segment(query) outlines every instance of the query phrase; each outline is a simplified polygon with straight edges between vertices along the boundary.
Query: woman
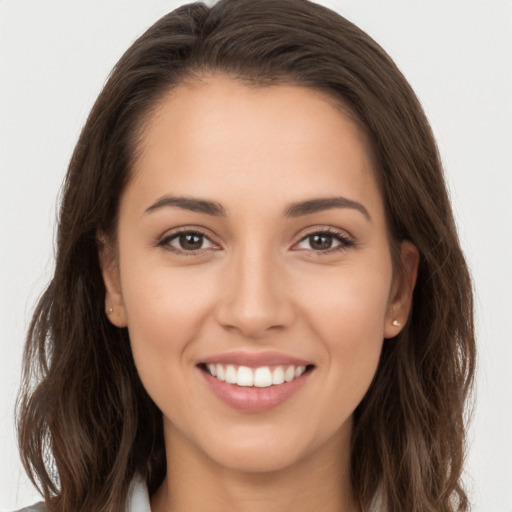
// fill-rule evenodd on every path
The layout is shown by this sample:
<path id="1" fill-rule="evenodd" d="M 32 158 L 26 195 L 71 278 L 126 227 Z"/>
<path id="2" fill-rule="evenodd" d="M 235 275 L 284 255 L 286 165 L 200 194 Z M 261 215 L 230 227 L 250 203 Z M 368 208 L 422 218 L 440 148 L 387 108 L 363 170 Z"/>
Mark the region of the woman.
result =
<path id="1" fill-rule="evenodd" d="M 42 490 L 47 510 L 294 510 L 351 511 L 371 510 L 452 511 L 469 509 L 460 481 L 463 457 L 465 400 L 472 382 L 475 356 L 470 278 L 458 242 L 436 147 L 427 121 L 411 88 L 381 48 L 355 26 L 326 8 L 301 0 L 223 0 L 212 7 L 190 3 L 165 16 L 132 45 L 116 66 L 85 125 L 68 170 L 61 209 L 55 274 L 34 315 L 25 352 L 25 381 L 19 407 L 19 444 L 26 469 Z"/>

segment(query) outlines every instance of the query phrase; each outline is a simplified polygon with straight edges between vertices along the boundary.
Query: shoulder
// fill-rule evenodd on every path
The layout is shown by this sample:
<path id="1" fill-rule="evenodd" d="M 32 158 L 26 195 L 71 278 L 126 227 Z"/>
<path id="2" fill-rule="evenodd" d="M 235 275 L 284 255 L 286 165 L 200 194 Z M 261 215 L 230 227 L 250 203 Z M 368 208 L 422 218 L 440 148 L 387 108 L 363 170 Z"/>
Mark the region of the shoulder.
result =
<path id="1" fill-rule="evenodd" d="M 13 512 L 45 512 L 46 509 L 44 503 L 40 502 L 35 504 L 19 510 Z"/>
<path id="2" fill-rule="evenodd" d="M 127 498 L 127 502 L 125 512 L 151 512 L 149 496 L 146 484 L 140 476 L 136 475 L 134 479 L 132 480 Z M 35 504 L 12 512 L 44 512 L 47 511 L 43 502 L 40 502 Z"/>

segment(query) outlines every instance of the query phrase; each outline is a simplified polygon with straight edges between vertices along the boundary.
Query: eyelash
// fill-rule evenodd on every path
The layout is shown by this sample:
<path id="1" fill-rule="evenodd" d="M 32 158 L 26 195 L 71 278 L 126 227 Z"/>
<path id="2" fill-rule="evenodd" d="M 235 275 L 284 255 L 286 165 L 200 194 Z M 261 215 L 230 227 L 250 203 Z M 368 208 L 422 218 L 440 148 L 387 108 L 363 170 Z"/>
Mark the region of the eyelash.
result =
<path id="1" fill-rule="evenodd" d="M 339 245 L 325 250 L 317 250 L 311 249 L 311 252 L 316 256 L 337 253 L 345 250 L 356 245 L 355 243 L 351 238 L 332 228 L 327 228 L 320 230 L 311 232 L 302 237 L 298 243 L 300 243 L 315 235 L 325 235 L 333 238 L 340 243 Z M 168 244 L 173 240 L 184 234 L 189 235 L 195 235 L 199 237 L 203 237 L 210 241 L 215 246 L 217 245 L 203 232 L 191 229 L 185 229 L 173 232 L 157 242 L 157 246 L 162 247 L 180 256 L 197 256 L 201 255 L 209 249 L 201 249 L 189 251 L 180 250 Z"/>

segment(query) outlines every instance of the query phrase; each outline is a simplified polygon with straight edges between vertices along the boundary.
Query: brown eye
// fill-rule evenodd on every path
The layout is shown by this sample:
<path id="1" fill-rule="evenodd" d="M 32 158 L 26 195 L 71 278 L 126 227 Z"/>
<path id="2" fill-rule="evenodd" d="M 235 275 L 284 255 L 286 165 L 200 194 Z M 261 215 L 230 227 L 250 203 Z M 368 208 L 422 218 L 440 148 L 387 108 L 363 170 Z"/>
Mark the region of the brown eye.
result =
<path id="1" fill-rule="evenodd" d="M 177 237 L 178 243 L 181 249 L 190 250 L 196 250 L 201 249 L 203 242 L 203 236 L 196 234 L 182 234 Z"/>
<path id="2" fill-rule="evenodd" d="M 302 239 L 297 246 L 298 249 L 310 251 L 314 253 L 322 253 L 333 252 L 351 247 L 355 244 L 353 241 L 345 235 L 337 231 L 336 232 L 326 231 L 322 231 L 318 232 L 312 233 Z"/>
<path id="3" fill-rule="evenodd" d="M 309 238 L 311 248 L 315 250 L 325 250 L 330 249 L 333 243 L 333 239 L 332 235 L 320 234 L 309 235 L 308 240 Z"/>
<path id="4" fill-rule="evenodd" d="M 206 249 L 213 248 L 214 244 L 202 233 L 190 231 L 183 231 L 183 232 L 175 234 L 165 238 L 159 245 L 166 246 L 176 252 L 189 253 Z"/>

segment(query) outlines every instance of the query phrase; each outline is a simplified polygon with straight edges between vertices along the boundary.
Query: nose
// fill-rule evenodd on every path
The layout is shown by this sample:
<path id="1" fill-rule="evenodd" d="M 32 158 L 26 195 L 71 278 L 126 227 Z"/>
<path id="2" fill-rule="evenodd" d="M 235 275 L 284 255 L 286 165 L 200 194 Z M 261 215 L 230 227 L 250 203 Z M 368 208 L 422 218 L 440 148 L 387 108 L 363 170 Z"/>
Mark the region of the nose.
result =
<path id="1" fill-rule="evenodd" d="M 227 265 L 219 293 L 219 298 L 217 310 L 217 320 L 225 329 L 237 331 L 246 338 L 257 339 L 264 338 L 270 331 L 281 330 L 287 327 L 292 323 L 294 316 L 293 304 L 290 299 L 290 291 L 286 283 L 285 273 L 276 257 L 271 255 L 271 250 L 253 249 L 241 250 Z"/>

